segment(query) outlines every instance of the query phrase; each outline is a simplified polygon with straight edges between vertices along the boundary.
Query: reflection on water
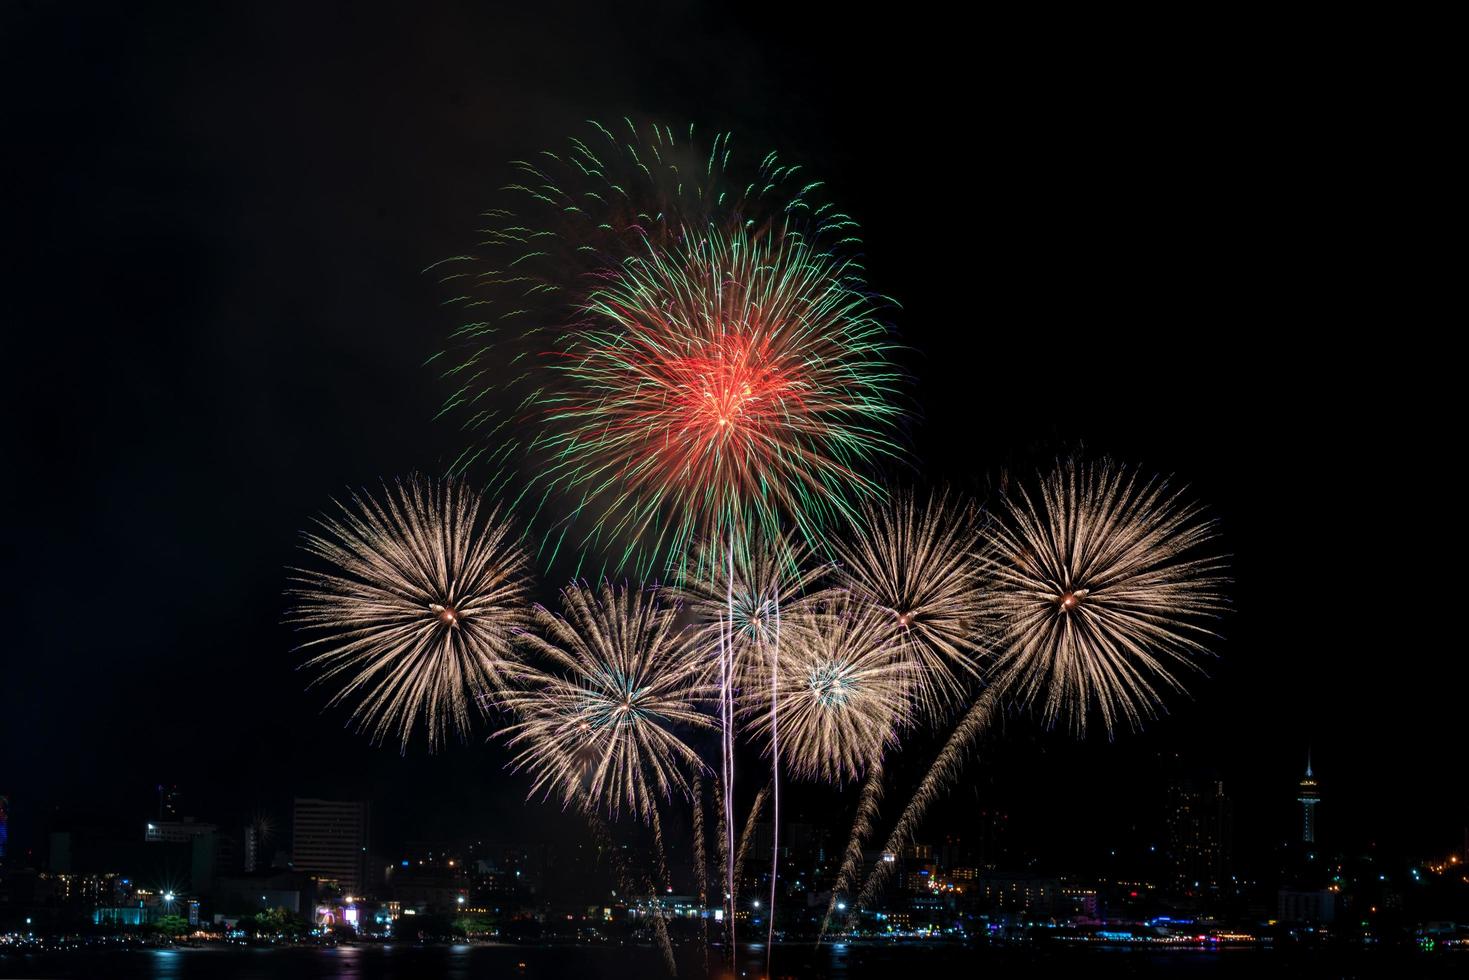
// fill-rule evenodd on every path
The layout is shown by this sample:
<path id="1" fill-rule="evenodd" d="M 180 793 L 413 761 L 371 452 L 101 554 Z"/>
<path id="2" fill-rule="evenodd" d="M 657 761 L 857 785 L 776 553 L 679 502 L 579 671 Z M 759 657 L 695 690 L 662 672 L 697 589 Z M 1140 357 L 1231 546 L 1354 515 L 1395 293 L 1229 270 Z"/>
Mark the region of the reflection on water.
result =
<path id="1" fill-rule="evenodd" d="M 82 952 L 0 957 L 0 978 L 159 980 L 496 980 L 602 976 L 611 980 L 654 980 L 666 976 L 660 955 L 653 948 L 614 944 L 594 947 L 468 946 L 370 946 L 327 949 L 213 948 L 101 953 Z M 1347 951 L 1316 953 L 1283 950 L 1169 951 L 1110 949 L 971 949 L 940 945 L 795 944 L 774 949 L 774 976 L 831 977 L 840 980 L 898 977 L 908 980 L 983 974 L 986 979 L 1077 974 L 1091 980 L 1170 976 L 1264 980 L 1346 976 L 1374 978 L 1469 976 L 1469 955 L 1422 955 L 1407 951 Z M 740 975 L 753 978 L 767 975 L 764 946 L 741 947 Z M 703 950 L 692 945 L 679 950 L 680 978 L 705 978 Z M 718 977 L 719 950 L 709 957 Z"/>

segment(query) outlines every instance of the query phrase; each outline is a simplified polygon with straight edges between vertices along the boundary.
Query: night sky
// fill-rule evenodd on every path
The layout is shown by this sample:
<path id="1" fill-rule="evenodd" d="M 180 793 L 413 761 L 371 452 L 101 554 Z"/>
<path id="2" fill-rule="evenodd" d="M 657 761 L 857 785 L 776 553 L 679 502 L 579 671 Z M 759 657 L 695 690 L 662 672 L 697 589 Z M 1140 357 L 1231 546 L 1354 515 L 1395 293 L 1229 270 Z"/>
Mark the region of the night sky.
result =
<path id="1" fill-rule="evenodd" d="M 1436 245 L 1433 126 L 1367 67 L 1348 82 L 1326 34 L 1283 27 L 1242 47 L 1182 29 L 1169 43 L 1099 45 L 1091 23 L 947 23 L 921 4 L 835 19 L 748 5 L 724 10 L 613 4 L 597 12 L 549 4 L 251 4 L 6 4 L 0 15 L 4 221 L 0 322 L 8 391 L 4 640 L 0 642 L 0 792 L 12 798 L 13 844 L 29 847 L 54 806 L 147 815 L 156 782 L 179 783 L 187 812 L 223 821 L 303 795 L 371 796 L 381 845 L 473 833 L 556 835 L 573 823 L 531 804 L 497 746 L 457 746 L 438 758 L 369 747 L 296 671 L 281 595 L 299 531 L 342 490 L 416 470 L 439 472 L 461 449 L 456 425 L 432 419 L 447 390 L 424 362 L 457 321 L 426 265 L 467 249 L 512 160 L 561 142 L 587 120 L 632 117 L 730 131 L 753 158 L 774 147 L 828 181 L 831 197 L 862 221 L 870 281 L 904 305 L 895 318 L 914 383 L 909 480 L 944 481 L 975 491 L 1071 451 L 1113 455 L 1186 481 L 1221 521 L 1236 580 L 1218 661 L 1144 733 L 1078 743 L 1016 711 L 938 822 L 958 828 L 981 799 L 1002 806 L 1050 864 L 1084 864 L 1129 822 L 1157 818 L 1161 752 L 1221 776 L 1235 801 L 1240 851 L 1262 853 L 1296 828 L 1292 790 L 1310 745 L 1325 794 L 1318 814 L 1327 845 L 1433 855 L 1459 845 L 1469 812 L 1463 769 L 1464 652 L 1460 615 L 1459 356 L 1419 332 L 1451 328 L 1448 251 Z M 1406 87 L 1433 90 L 1433 64 L 1420 64 Z"/>

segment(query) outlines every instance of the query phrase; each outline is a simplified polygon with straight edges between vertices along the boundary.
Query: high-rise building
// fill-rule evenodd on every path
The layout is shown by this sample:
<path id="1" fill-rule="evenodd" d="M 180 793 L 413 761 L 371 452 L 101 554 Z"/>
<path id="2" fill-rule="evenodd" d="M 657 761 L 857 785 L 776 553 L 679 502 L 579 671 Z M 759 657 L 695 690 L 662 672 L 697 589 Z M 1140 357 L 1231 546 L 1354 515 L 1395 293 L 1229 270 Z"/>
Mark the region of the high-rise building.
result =
<path id="1" fill-rule="evenodd" d="M 0 864 L 4 864 L 8 843 L 8 810 L 9 802 L 6 796 L 0 794 Z"/>
<path id="2" fill-rule="evenodd" d="M 1309 749 L 1305 776 L 1298 784 L 1297 800 L 1302 805 L 1302 834 L 1301 839 L 1304 843 L 1313 844 L 1316 839 L 1316 827 L 1315 808 L 1320 801 L 1320 788 L 1314 777 Z"/>
<path id="3" fill-rule="evenodd" d="M 270 863 L 267 846 L 275 840 L 274 821 L 265 810 L 256 810 L 251 816 L 243 829 L 242 840 L 242 866 L 244 871 L 251 872 L 265 869 Z"/>
<path id="4" fill-rule="evenodd" d="M 1166 819 L 1167 837 L 1166 856 L 1170 866 L 1173 891 L 1180 895 L 1203 895 L 1224 888 L 1228 881 L 1230 847 L 1232 834 L 1232 809 L 1222 781 L 1214 778 L 1199 780 L 1179 776 L 1169 783 Z"/>
<path id="5" fill-rule="evenodd" d="M 264 866 L 261 856 L 262 843 L 258 827 L 252 823 L 243 828 L 242 848 L 243 852 L 242 863 L 244 872 L 251 873 Z"/>
<path id="6" fill-rule="evenodd" d="M 1002 810 L 984 808 L 979 811 L 970 834 L 973 840 L 973 860 L 981 867 L 991 870 L 1012 865 L 1014 857 L 1011 852 L 1008 813 Z"/>
<path id="7" fill-rule="evenodd" d="M 294 803 L 292 862 L 295 869 L 320 879 L 335 881 L 345 895 L 361 895 L 366 881 L 366 865 L 369 829 L 369 805 L 365 802 L 297 798 Z"/>

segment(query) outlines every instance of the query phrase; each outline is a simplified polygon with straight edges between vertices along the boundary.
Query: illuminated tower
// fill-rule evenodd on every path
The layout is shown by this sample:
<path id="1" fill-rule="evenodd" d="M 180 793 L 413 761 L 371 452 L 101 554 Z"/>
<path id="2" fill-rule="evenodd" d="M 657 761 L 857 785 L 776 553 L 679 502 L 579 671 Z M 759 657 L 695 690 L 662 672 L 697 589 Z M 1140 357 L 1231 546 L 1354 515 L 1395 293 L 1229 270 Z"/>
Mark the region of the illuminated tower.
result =
<path id="1" fill-rule="evenodd" d="M 8 800 L 6 796 L 0 794 L 0 865 L 3 865 L 5 859 L 8 840 Z"/>
<path id="2" fill-rule="evenodd" d="M 1320 793 L 1318 784 L 1314 777 L 1308 749 L 1308 757 L 1305 777 L 1299 782 L 1297 798 L 1303 809 L 1302 841 L 1309 844 L 1315 842 L 1315 807 L 1320 801 Z"/>

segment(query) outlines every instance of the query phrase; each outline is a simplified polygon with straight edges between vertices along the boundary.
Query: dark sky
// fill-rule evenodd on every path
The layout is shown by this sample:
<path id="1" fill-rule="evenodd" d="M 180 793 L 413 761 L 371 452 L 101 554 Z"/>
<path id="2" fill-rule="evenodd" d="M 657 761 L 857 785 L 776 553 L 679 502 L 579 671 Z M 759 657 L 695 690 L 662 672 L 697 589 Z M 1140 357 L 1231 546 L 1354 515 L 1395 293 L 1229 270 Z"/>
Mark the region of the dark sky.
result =
<path id="1" fill-rule="evenodd" d="M 459 451 L 457 430 L 431 419 L 446 391 L 423 363 L 455 322 L 425 265 L 467 248 L 512 159 L 560 142 L 586 119 L 647 118 L 736 132 L 738 144 L 802 161 L 863 224 L 872 283 L 904 304 L 896 326 L 913 350 L 915 456 L 921 477 L 974 488 L 1079 447 L 1175 474 L 1215 509 L 1234 557 L 1236 606 L 1210 677 L 1145 733 L 1078 745 L 1017 715 L 989 749 L 991 792 L 1040 839 L 1066 839 L 1065 861 L 1103 846 L 1111 828 L 1156 808 L 1126 787 L 1151 787 L 1157 752 L 1221 773 L 1234 796 L 1246 843 L 1261 848 L 1292 828 L 1291 787 L 1310 743 L 1325 789 L 1321 825 L 1339 844 L 1431 853 L 1455 845 L 1468 818 L 1462 733 L 1465 669 L 1460 614 L 1459 370 L 1443 230 L 1440 122 L 1427 103 L 1442 81 L 1433 56 L 1390 66 L 1341 43 L 1328 25 L 1148 25 L 1064 23 L 950 22 L 922 4 L 802 18 L 772 6 L 238 3 L 237 5 L 11 3 L 0 14 L 3 233 L 0 306 L 8 395 L 4 639 L 0 647 L 0 782 L 23 840 L 52 806 L 92 804 L 141 814 L 157 781 L 179 782 L 199 815 L 224 818 L 301 793 L 371 794 L 389 838 L 542 827 L 547 810 L 525 804 L 499 750 L 472 744 L 435 759 L 367 746 L 296 674 L 280 594 L 298 530 L 341 489 L 417 469 L 438 470 Z M 943 819 L 960 822 L 977 795 L 966 788 Z"/>

